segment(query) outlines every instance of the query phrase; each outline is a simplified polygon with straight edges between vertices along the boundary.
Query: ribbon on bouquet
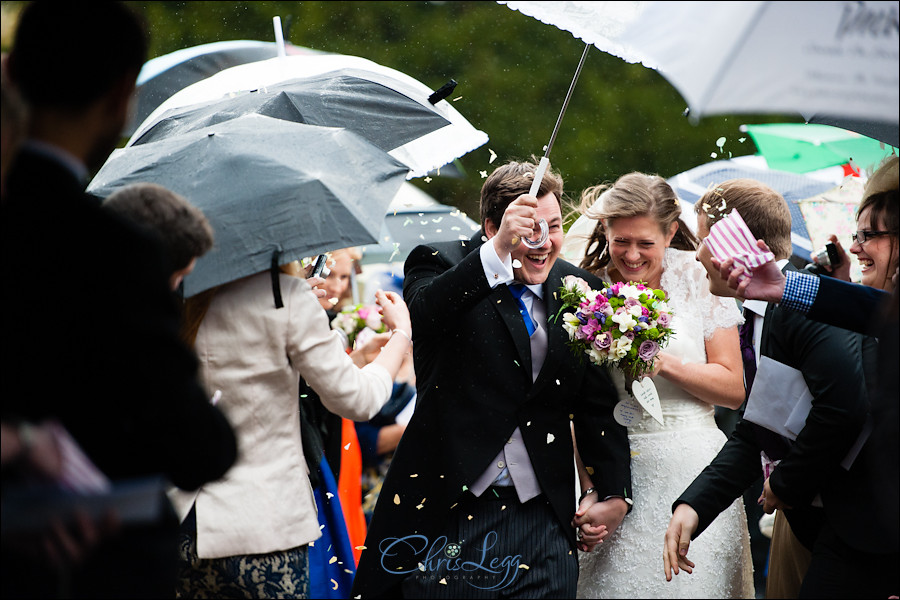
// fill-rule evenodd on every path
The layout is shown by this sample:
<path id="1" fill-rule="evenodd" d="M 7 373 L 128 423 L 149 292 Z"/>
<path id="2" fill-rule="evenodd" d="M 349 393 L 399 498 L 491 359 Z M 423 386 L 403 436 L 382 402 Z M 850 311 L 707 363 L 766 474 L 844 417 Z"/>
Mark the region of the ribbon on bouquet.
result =
<path id="1" fill-rule="evenodd" d="M 742 265 L 747 272 L 775 259 L 773 252 L 764 251 L 757 246 L 755 238 L 736 209 L 734 209 L 711 227 L 709 234 L 703 241 L 712 254 L 721 262 L 732 257 L 736 265 Z M 744 274 L 740 279 L 744 279 L 748 275 Z"/>

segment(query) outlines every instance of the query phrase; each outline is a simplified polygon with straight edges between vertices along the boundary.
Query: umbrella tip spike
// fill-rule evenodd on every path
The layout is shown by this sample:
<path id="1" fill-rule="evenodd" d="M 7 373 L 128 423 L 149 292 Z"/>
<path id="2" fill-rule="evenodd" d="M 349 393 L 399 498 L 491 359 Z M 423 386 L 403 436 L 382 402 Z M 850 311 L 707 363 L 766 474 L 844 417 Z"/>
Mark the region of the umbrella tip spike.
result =
<path id="1" fill-rule="evenodd" d="M 449 81 L 436 91 L 430 95 L 428 99 L 429 103 L 433 105 L 449 96 L 454 90 L 458 83 L 454 79 L 450 79 Z"/>

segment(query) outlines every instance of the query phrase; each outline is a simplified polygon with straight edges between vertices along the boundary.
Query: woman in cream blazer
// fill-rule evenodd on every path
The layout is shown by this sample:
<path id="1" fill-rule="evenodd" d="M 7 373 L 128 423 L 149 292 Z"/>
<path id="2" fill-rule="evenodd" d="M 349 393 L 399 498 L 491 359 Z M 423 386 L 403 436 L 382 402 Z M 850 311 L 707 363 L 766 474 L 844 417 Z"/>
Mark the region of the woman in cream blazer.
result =
<path id="1" fill-rule="evenodd" d="M 379 292 L 375 298 L 382 308 L 384 320 L 393 333 L 376 360 L 359 369 L 345 352 L 343 340 L 330 327 L 324 310 L 306 281 L 283 273 L 279 277 L 284 306 L 275 309 L 270 273 L 263 273 L 227 284 L 189 299 L 185 307 L 185 325 L 197 324 L 195 344 L 202 382 L 211 393 L 222 392 L 218 404 L 233 425 L 238 438 L 238 460 L 225 476 L 190 493 L 174 489 L 170 495 L 183 523 L 178 592 L 184 597 L 221 597 L 235 592 L 253 597 L 304 597 L 308 582 L 306 545 L 320 537 L 315 503 L 302 448 L 299 415 L 299 384 L 301 376 L 317 392 L 326 408 L 347 419 L 364 422 L 374 416 L 390 397 L 393 380 L 409 347 L 411 330 L 408 308 L 398 294 Z"/>

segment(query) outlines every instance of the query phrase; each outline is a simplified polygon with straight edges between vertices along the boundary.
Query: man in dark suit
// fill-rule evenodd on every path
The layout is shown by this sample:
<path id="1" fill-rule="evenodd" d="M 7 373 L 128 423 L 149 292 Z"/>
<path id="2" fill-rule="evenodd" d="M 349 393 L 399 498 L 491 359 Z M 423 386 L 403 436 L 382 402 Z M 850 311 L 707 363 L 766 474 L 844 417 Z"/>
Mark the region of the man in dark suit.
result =
<path id="1" fill-rule="evenodd" d="M 793 442 L 743 417 L 721 452 L 673 504 L 673 516 L 665 538 L 666 577 L 682 568 L 691 573 L 693 565 L 687 557 L 690 540 L 700 534 L 711 521 L 758 477 L 762 468 L 767 476 L 761 501 L 767 513 L 779 508 L 790 526 L 790 534 L 772 536 L 769 597 L 791 597 L 798 592 L 806 564 L 805 554 L 814 550 L 828 510 L 842 510 L 847 492 L 840 483 L 847 472 L 840 465 L 861 433 L 868 409 L 866 389 L 867 379 L 862 360 L 863 348 L 872 341 L 858 334 L 813 322 L 776 304 L 764 305 L 761 317 L 746 316 L 756 322 L 756 361 L 745 361 L 745 378 L 750 395 L 754 381 L 754 368 L 756 386 L 768 379 L 780 384 L 774 389 L 788 389 L 791 378 L 800 375 L 813 400 L 805 423 Z M 699 202 L 698 229 L 703 238 L 722 213 L 737 209 L 755 237 L 766 239 L 782 269 L 795 270 L 785 261 L 790 251 L 790 216 L 785 202 L 777 192 L 750 180 L 735 180 L 718 185 Z M 711 292 L 724 296 L 734 295 L 712 263 L 712 256 L 704 244 L 698 252 L 698 259 L 707 268 Z M 775 591 L 771 588 L 773 574 L 777 581 L 795 581 Z M 798 566 L 793 573 L 779 574 L 794 561 Z M 795 538 L 803 548 L 790 546 Z M 751 395 L 747 409 L 757 400 Z M 791 398 L 779 397 L 778 402 L 788 402 Z M 745 309 L 754 304 L 744 301 Z"/>
<path id="2" fill-rule="evenodd" d="M 898 515 L 898 421 L 898 380 L 896 368 L 898 357 L 897 239 L 898 223 L 898 159 L 895 155 L 883 163 L 867 181 L 858 212 L 861 217 L 866 213 L 869 224 L 886 233 L 888 242 L 877 249 L 856 234 L 856 242 L 868 258 L 878 255 L 864 277 L 863 286 L 831 277 L 797 273 L 783 274 L 767 264 L 753 270 L 753 277 L 741 280 L 742 268 L 733 268 L 733 261 L 727 260 L 720 265 L 714 262 L 723 280 L 744 297 L 774 302 L 809 319 L 870 335 L 879 339 L 877 353 L 867 345 L 863 359 L 875 372 L 869 379 L 872 432 L 842 483 L 851 492 L 843 503 L 828 514 L 828 535 L 823 552 L 832 559 L 818 562 L 810 573 L 810 588 L 803 587 L 812 596 L 826 595 L 845 596 L 862 594 L 876 596 L 895 595 L 900 588 L 896 567 L 900 542 L 900 519 Z"/>
<path id="3" fill-rule="evenodd" d="M 197 381 L 197 359 L 178 337 L 179 313 L 168 283 L 170 266 L 159 242 L 83 193 L 90 171 L 99 168 L 119 140 L 138 73 L 146 57 L 146 34 L 138 18 L 121 2 L 101 2 L 88 5 L 32 1 L 23 9 L 8 62 L 9 75 L 30 108 L 29 134 L 11 168 L 2 209 L 3 279 L 6 283 L 2 336 L 2 413 L 4 422 L 58 420 L 72 435 L 94 464 L 112 481 L 160 476 L 187 490 L 222 476 L 236 459 L 236 442 L 230 425 Z M 95 548 L 89 560 L 60 573 L 38 560 L 4 546 L 3 589 L 11 595 L 153 597 L 171 595 L 174 585 L 177 522 L 170 510 L 159 525 L 127 527 Z"/>
<path id="4" fill-rule="evenodd" d="M 536 197 L 528 195 L 536 165 L 513 162 L 496 169 L 483 185 L 481 203 L 482 231 L 470 240 L 417 247 L 406 261 L 404 292 L 412 317 L 418 397 L 416 410 L 397 448 L 376 506 L 351 595 L 426 597 L 574 597 L 578 572 L 574 518 L 575 478 L 572 430 L 593 487 L 583 492 L 582 501 L 592 524 L 613 532 L 629 509 L 630 456 L 626 430 L 611 417 L 617 396 L 606 371 L 576 357 L 567 346 L 567 334 L 553 319 L 562 304 L 557 292 L 565 275 L 579 276 L 598 289 L 600 280 L 557 258 L 562 244 L 561 179 L 553 171 L 546 173 Z M 521 238 L 532 238 L 540 218 L 549 225 L 549 239 L 533 250 L 525 246 Z"/>

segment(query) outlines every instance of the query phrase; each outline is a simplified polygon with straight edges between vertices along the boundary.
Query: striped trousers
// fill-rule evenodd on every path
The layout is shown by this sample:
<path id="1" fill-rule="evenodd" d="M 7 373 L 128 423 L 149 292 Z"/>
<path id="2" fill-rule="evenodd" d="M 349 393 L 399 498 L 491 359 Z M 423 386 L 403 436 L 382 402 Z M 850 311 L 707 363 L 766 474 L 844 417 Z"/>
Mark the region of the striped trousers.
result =
<path id="1" fill-rule="evenodd" d="M 431 541 L 417 572 L 406 578 L 402 584 L 403 596 L 409 598 L 447 599 L 514 598 L 575 598 L 578 573 L 577 557 L 548 500 L 541 495 L 521 505 L 512 487 L 490 487 L 479 499 L 470 493 L 453 509 L 442 535 Z"/>

